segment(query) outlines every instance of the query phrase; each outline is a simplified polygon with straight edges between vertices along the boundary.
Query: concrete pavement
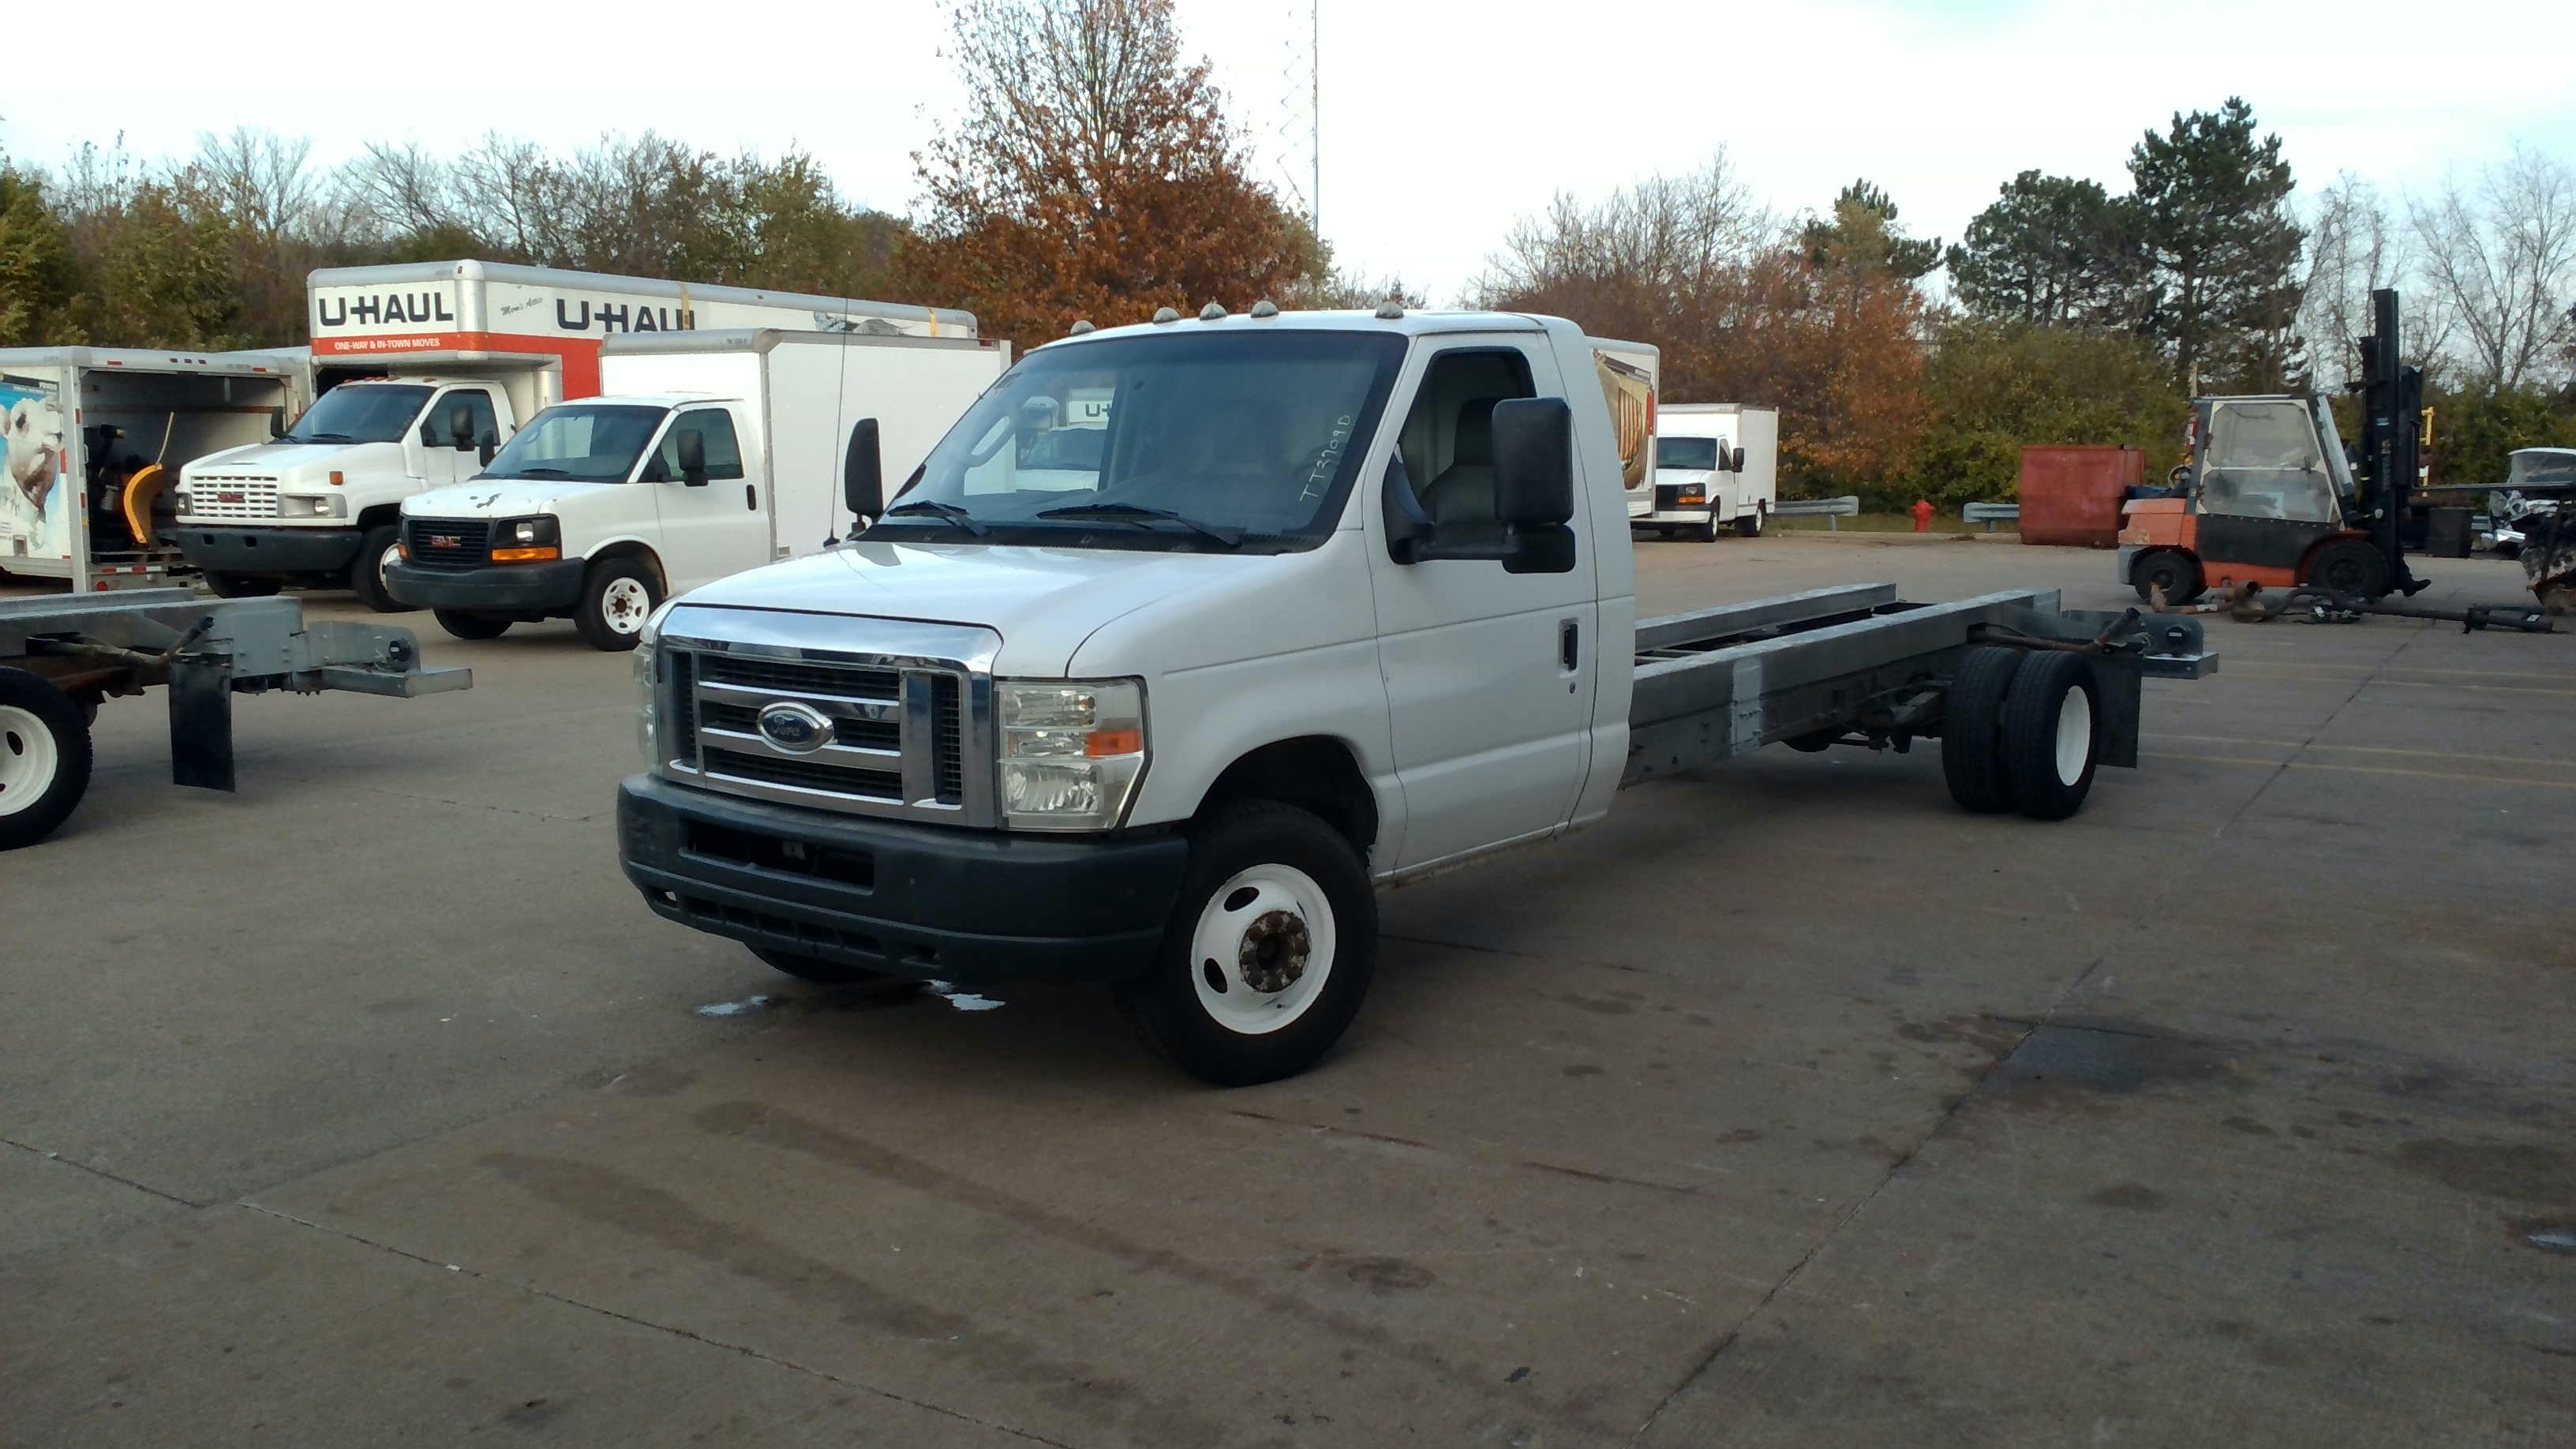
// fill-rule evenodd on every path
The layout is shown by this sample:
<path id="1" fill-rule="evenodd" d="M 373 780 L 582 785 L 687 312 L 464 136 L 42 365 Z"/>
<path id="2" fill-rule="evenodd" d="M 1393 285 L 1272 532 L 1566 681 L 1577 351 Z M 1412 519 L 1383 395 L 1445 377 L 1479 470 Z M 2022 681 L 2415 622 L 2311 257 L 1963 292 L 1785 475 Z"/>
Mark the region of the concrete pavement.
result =
<path id="1" fill-rule="evenodd" d="M 435 699 L 244 700 L 240 796 L 169 787 L 156 703 L 110 703 L 91 798 L 59 838 L 0 865 L 0 1440 L 31 1444 L 669 1443 L 1048 1444 L 2555 1444 L 2576 1441 L 2576 1255 L 2549 1247 L 2576 1225 L 2576 982 L 2563 863 L 2576 836 L 2576 638 L 2448 634 L 2441 625 L 2210 624 L 2226 664 L 2211 681 L 2149 685 L 2144 769 L 2106 772 L 2084 814 L 2057 826 L 1956 813 L 1931 754 L 1770 753 L 1632 793 L 1608 823 L 1563 844 L 1387 895 L 1380 982 L 1343 1049 L 1295 1082 L 1210 1093 L 1143 1056 L 1097 993 L 1029 989 L 988 1010 L 809 988 L 646 913 L 616 873 L 609 793 L 632 757 L 628 667 L 549 625 L 461 645 L 418 616 L 435 658 L 476 668 L 474 691 Z M 1990 544 L 1880 546 L 1793 538 L 1641 547 L 1647 612 L 1882 577 L 1925 599 L 2036 584 L 2111 606 L 2107 555 Z M 2430 565 L 2444 592 L 2507 598 L 2519 574 L 2483 559 Z"/>

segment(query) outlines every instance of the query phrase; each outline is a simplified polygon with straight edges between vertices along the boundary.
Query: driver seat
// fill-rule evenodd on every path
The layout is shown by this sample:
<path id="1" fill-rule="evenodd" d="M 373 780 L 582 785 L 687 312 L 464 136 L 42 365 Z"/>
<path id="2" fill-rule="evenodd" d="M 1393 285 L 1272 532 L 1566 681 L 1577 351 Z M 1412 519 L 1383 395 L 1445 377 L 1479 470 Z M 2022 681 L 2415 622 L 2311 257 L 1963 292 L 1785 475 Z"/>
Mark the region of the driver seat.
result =
<path id="1" fill-rule="evenodd" d="M 1493 465 L 1492 414 L 1499 397 L 1472 398 L 1460 406 L 1454 435 L 1451 464 L 1432 479 L 1422 494 L 1422 504 L 1437 526 L 1472 528 L 1497 525 L 1498 512 Z"/>

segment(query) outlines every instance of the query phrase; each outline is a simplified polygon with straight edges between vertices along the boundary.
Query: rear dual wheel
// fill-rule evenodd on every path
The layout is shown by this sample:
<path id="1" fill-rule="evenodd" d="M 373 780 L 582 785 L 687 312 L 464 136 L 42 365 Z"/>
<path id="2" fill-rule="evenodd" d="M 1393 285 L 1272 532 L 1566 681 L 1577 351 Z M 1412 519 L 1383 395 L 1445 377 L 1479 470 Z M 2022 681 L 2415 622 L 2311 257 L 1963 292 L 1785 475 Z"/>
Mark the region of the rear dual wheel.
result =
<path id="1" fill-rule="evenodd" d="M 1958 805 L 1974 813 L 1995 813 L 2010 809 L 2039 820 L 2063 820 L 2079 811 L 2097 771 L 2103 736 L 2098 686 L 2090 660 L 2064 651 L 2023 651 L 1984 645 L 1966 651 L 1944 699 L 1943 756 L 1945 779 Z"/>

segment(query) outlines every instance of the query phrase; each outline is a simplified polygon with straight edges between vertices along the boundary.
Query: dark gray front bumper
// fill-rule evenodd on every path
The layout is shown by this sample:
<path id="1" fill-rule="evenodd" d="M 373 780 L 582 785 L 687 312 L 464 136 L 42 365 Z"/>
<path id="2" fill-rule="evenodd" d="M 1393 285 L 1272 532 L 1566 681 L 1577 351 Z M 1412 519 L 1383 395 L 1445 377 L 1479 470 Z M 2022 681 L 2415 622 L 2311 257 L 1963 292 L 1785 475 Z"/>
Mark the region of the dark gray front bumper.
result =
<path id="1" fill-rule="evenodd" d="M 174 530 L 183 556 L 199 571 L 260 577 L 346 573 L 361 551 L 365 531 L 347 527 L 319 528 L 245 527 L 189 525 Z"/>
<path id="2" fill-rule="evenodd" d="M 386 568 L 387 586 L 397 600 L 413 606 L 481 613 L 540 616 L 571 614 L 580 598 L 586 567 L 585 560 L 573 559 L 546 563 L 506 564 L 463 570 L 427 569 L 399 561 Z"/>

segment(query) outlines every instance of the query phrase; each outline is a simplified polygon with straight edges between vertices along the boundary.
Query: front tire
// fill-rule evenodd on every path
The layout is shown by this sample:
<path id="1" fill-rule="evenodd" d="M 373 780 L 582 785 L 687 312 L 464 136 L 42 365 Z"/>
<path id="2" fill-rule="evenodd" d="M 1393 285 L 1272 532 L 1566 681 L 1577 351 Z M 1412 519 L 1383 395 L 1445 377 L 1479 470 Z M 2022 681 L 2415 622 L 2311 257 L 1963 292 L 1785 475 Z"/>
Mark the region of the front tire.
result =
<path id="1" fill-rule="evenodd" d="M 28 671 L 0 667 L 0 852 L 40 842 L 67 818 L 85 793 L 92 767 L 92 745 L 82 708 L 44 679 Z"/>
<path id="2" fill-rule="evenodd" d="M 2064 820 L 2080 810 L 2096 774 L 2104 732 L 2097 683 L 2091 662 L 2077 654 L 2047 650 L 2028 658 L 2014 679 L 2002 720 L 2001 759 L 2014 804 L 2027 817 L 2044 820 Z"/>
<path id="3" fill-rule="evenodd" d="M 2206 589 L 2203 571 L 2194 557 L 2175 549 L 2158 549 L 2141 556 L 2133 569 L 2133 583 L 2141 601 L 2153 602 L 2156 590 L 2161 589 L 2167 605 L 2178 607 L 2196 601 Z"/>
<path id="4" fill-rule="evenodd" d="M 1146 1041 L 1205 1083 L 1231 1087 L 1278 1080 L 1306 1070 L 1338 1041 L 1356 1014 L 1373 974 L 1377 949 L 1376 901 L 1363 858 L 1350 842 L 1314 814 L 1282 803 L 1256 802 L 1224 808 L 1194 829 L 1190 863 L 1152 968 L 1114 988 L 1119 1003 Z"/>
<path id="5" fill-rule="evenodd" d="M 386 567 L 399 560 L 398 527 L 382 525 L 365 531 L 357 557 L 350 566 L 349 587 L 360 603 L 377 613 L 397 613 L 414 611 L 415 606 L 403 603 L 391 593 L 385 574 Z"/>
<path id="6" fill-rule="evenodd" d="M 275 596 L 280 590 L 283 580 L 209 571 L 200 575 L 208 589 L 219 598 L 231 599 Z"/>
<path id="7" fill-rule="evenodd" d="M 2347 538 L 2325 543 L 2310 558 L 2304 581 L 2341 596 L 2366 601 L 2375 600 L 2390 592 L 2390 581 L 2388 563 L 2375 547 L 2358 539 Z"/>
<path id="8" fill-rule="evenodd" d="M 604 652 L 622 652 L 634 649 L 645 623 L 661 599 L 651 575 L 635 560 L 620 558 L 605 561 L 590 570 L 575 617 L 576 629 L 587 644 Z"/>
<path id="9" fill-rule="evenodd" d="M 433 611 L 435 620 L 445 632 L 460 640 L 477 641 L 497 639 L 509 629 L 514 621 L 509 618 L 447 609 L 438 609 Z"/>

